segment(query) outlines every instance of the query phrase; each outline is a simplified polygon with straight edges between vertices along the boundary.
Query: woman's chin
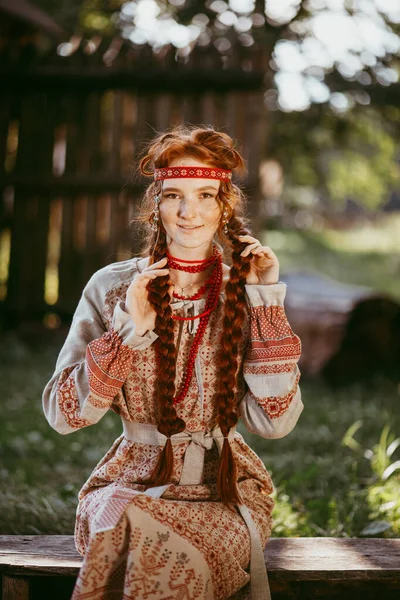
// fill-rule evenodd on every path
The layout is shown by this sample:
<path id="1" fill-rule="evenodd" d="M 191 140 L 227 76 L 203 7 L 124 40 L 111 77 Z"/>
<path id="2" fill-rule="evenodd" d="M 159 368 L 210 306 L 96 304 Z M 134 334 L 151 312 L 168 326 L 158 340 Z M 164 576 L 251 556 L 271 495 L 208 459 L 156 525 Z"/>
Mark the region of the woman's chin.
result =
<path id="1" fill-rule="evenodd" d="M 169 245 L 180 246 L 187 248 L 191 248 L 202 247 L 205 245 L 210 245 L 213 241 L 213 237 L 204 236 L 194 232 L 189 233 L 178 233 L 174 238 L 170 238 L 171 240 Z"/>

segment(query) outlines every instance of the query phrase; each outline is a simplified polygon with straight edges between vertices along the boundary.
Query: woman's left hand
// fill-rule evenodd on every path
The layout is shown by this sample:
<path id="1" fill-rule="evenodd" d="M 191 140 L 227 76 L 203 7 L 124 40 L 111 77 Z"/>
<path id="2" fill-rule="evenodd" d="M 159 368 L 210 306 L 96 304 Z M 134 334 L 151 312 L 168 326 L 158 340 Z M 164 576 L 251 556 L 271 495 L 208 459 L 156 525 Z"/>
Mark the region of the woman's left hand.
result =
<path id="1" fill-rule="evenodd" d="M 255 238 L 249 235 L 242 235 L 238 237 L 241 242 L 248 242 L 247 247 L 242 251 L 241 256 L 246 256 L 250 253 L 253 255 L 250 264 L 251 269 L 246 279 L 246 284 L 274 284 L 279 282 L 279 263 L 278 259 L 270 247 L 271 246 L 262 246 L 260 242 Z"/>

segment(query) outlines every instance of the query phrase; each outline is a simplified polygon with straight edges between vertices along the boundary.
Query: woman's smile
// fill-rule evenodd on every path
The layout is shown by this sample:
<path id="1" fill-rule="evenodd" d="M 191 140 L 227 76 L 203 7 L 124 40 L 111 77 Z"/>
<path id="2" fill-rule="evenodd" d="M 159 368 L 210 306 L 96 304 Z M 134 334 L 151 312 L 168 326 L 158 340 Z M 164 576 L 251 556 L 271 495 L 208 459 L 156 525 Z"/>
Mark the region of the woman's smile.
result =
<path id="1" fill-rule="evenodd" d="M 181 225 L 178 224 L 178 227 L 184 231 L 192 231 L 198 229 L 202 227 L 202 225 L 197 226 Z"/>

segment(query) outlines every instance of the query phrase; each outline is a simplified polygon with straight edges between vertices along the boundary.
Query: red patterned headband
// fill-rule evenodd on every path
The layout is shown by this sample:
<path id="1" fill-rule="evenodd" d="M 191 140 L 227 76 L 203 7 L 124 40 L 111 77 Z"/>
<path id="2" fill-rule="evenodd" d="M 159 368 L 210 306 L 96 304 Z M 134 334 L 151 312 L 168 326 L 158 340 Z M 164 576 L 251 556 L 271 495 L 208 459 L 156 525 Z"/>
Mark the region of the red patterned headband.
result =
<path id="1" fill-rule="evenodd" d="M 177 166 L 173 167 L 168 167 L 155 169 L 154 174 L 154 179 L 159 180 L 171 178 L 204 178 L 208 179 L 231 180 L 232 176 L 232 171 L 218 168 L 191 166 Z"/>

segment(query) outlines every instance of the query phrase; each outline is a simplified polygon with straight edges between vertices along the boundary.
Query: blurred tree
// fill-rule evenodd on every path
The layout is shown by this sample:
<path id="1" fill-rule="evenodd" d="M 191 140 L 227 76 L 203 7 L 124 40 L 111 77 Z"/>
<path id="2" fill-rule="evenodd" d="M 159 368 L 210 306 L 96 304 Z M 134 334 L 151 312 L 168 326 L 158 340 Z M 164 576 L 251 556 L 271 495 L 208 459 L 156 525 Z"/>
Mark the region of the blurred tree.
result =
<path id="1" fill-rule="evenodd" d="M 387 200 L 391 191 L 400 185 L 400 173 L 398 161 L 400 126 L 400 108 L 380 106 L 368 106 L 356 106 L 342 113 L 337 113 L 328 106 L 315 104 L 301 113 L 276 111 L 267 142 L 266 154 L 278 161 L 285 173 L 285 195 L 292 197 L 291 188 L 312 187 L 318 191 L 320 201 L 328 207 L 342 209 L 347 197 L 371 211 L 379 209 Z"/>
<path id="2" fill-rule="evenodd" d="M 397 156 L 400 125 L 400 86 L 398 79 L 400 64 L 400 3 L 381 0 L 218 0 L 133 0 L 35 0 L 63 26 L 72 32 L 86 36 L 98 34 L 105 36 L 121 35 L 137 44 L 149 43 L 157 51 L 170 43 L 177 48 L 177 53 L 188 54 L 195 45 L 207 46 L 213 44 L 222 54 L 227 56 L 238 46 L 262 45 L 269 60 L 269 68 L 265 75 L 265 104 L 271 114 L 269 135 L 266 141 L 266 155 L 280 163 L 285 173 L 285 190 L 306 186 L 315 188 L 323 202 L 341 207 L 348 197 L 374 211 L 385 201 L 391 189 L 399 183 L 399 172 Z"/>
<path id="3" fill-rule="evenodd" d="M 266 73 L 267 81 L 273 82 L 275 72 L 297 74 L 308 89 L 308 102 L 326 102 L 329 93 L 351 92 L 352 101 L 366 105 L 369 95 L 373 97 L 374 103 L 397 106 L 400 95 L 397 72 L 399 64 L 400 5 L 380 0 L 266 0 L 161 0 L 54 0 L 35 0 L 38 4 L 72 32 L 87 35 L 98 33 L 105 35 L 120 33 L 134 42 L 149 43 L 156 49 L 171 43 L 178 48 L 214 44 L 224 53 L 229 54 L 234 42 L 246 46 L 261 44 L 272 58 L 270 72 Z M 338 96 L 333 98 L 334 104 L 348 103 L 349 99 Z"/>

